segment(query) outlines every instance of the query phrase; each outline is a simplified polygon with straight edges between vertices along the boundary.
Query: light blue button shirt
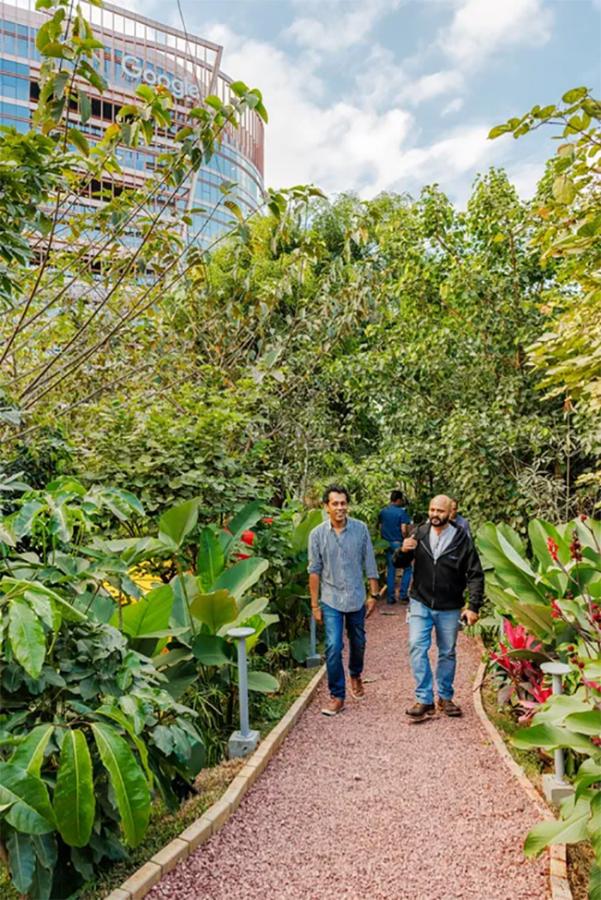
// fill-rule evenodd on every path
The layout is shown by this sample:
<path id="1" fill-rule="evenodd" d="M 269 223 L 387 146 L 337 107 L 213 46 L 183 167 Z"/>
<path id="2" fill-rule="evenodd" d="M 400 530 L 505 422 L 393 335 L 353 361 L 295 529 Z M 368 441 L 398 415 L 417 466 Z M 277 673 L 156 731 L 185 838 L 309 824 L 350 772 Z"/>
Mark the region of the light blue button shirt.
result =
<path id="1" fill-rule="evenodd" d="M 366 525 L 358 520 L 349 517 L 345 527 L 338 535 L 329 520 L 319 525 L 311 531 L 309 538 L 309 560 L 308 573 L 320 575 L 320 601 L 342 612 L 355 612 L 365 604 L 365 578 L 378 579 L 378 574 L 372 542 Z"/>

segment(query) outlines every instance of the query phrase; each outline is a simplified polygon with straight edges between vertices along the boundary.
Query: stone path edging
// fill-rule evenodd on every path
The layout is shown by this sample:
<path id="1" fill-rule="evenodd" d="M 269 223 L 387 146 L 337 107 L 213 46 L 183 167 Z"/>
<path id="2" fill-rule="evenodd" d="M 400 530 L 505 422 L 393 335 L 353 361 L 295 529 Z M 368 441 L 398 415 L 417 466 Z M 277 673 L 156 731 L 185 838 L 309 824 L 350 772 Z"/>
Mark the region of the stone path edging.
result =
<path id="1" fill-rule="evenodd" d="M 104 900 L 140 900 L 157 884 L 162 877 L 220 829 L 238 807 L 244 795 L 263 771 L 312 699 L 325 673 L 325 666 L 322 666 L 279 722 L 259 745 L 221 797 L 176 838 L 166 845 L 132 875 L 119 887 L 106 896 Z"/>
<path id="2" fill-rule="evenodd" d="M 514 758 L 507 748 L 503 739 L 485 711 L 481 696 L 481 692 L 487 665 L 482 661 L 476 674 L 473 693 L 473 704 L 477 714 L 483 726 L 489 735 L 492 743 L 507 767 L 539 810 L 544 819 L 555 818 L 552 812 L 534 786 L 524 770 Z M 565 845 L 555 845 L 550 847 L 548 852 L 549 862 L 549 879 L 551 900 L 573 900 L 567 872 L 567 858 Z"/>

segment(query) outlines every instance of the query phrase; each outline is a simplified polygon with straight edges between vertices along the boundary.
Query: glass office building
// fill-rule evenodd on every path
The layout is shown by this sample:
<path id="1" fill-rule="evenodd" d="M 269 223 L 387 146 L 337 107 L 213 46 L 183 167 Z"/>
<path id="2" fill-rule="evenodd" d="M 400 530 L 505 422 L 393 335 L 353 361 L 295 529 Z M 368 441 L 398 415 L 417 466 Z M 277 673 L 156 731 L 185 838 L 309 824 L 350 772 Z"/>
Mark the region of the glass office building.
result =
<path id="1" fill-rule="evenodd" d="M 113 176 L 118 185 L 140 186 L 156 166 L 158 156 L 174 147 L 173 134 L 186 123 L 189 109 L 202 104 L 203 97 L 213 94 L 225 101 L 230 100 L 229 79 L 220 69 L 223 47 L 106 3 L 101 9 L 83 1 L 82 7 L 104 49 L 98 53 L 95 65 L 109 85 L 102 94 L 86 87 L 92 102 L 92 114 L 86 126 L 79 126 L 91 142 L 100 137 L 123 105 L 139 102 L 134 90 L 141 83 L 166 86 L 174 95 L 173 128 L 157 130 L 152 145 L 133 149 L 121 147 L 119 155 L 123 175 Z M 221 145 L 209 163 L 187 182 L 177 198 L 177 207 L 191 211 L 193 222 L 190 232 L 206 245 L 232 226 L 231 214 L 223 205 L 224 196 L 220 187 L 225 180 L 236 184 L 229 197 L 236 201 L 245 215 L 258 208 L 263 192 L 264 148 L 264 126 L 258 115 L 249 109 L 243 115 L 238 129 L 226 128 Z M 35 45 L 36 30 L 47 20 L 47 13 L 35 11 L 35 0 L 0 0 L 0 123 L 26 132 L 39 95 L 40 58 Z M 91 187 L 89 197 L 82 197 L 82 204 L 96 204 Z"/>

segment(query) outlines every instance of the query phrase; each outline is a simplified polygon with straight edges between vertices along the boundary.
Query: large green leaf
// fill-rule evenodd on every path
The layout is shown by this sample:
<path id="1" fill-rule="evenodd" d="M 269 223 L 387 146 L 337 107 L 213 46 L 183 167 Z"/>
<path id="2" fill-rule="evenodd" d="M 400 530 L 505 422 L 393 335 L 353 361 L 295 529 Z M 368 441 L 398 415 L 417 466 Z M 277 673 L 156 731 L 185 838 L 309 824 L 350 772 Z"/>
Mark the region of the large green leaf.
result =
<path id="1" fill-rule="evenodd" d="M 215 635 L 221 627 L 235 620 L 238 612 L 236 601 L 227 589 L 221 589 L 205 594 L 198 594 L 192 602 L 190 608 L 193 616 L 208 626 L 211 634 Z"/>
<path id="2" fill-rule="evenodd" d="M 263 501 L 255 500 L 247 504 L 237 512 L 228 524 L 229 530 L 231 533 L 230 543 L 233 545 L 238 541 L 243 532 L 251 528 L 261 518 L 264 504 Z"/>
<path id="3" fill-rule="evenodd" d="M 22 894 L 28 894 L 32 883 L 36 861 L 31 836 L 15 831 L 11 831 L 6 841 L 6 847 L 8 851 L 12 884 L 17 891 Z"/>
<path id="4" fill-rule="evenodd" d="M 575 712 L 568 715 L 563 722 L 564 726 L 575 731 L 586 735 L 597 736 L 601 736 L 601 709 L 596 709 L 583 712 Z"/>
<path id="5" fill-rule="evenodd" d="M 189 628 L 191 623 L 190 620 L 189 608 L 198 594 L 199 590 L 198 580 L 188 572 L 173 578 L 170 583 L 174 597 L 173 604 L 169 621 L 169 626 L 173 628 Z"/>
<path id="6" fill-rule="evenodd" d="M 580 766 L 574 780 L 576 785 L 576 799 L 579 799 L 583 792 L 587 790 L 592 785 L 601 782 L 601 753 L 595 758 L 587 758 Z"/>
<path id="7" fill-rule="evenodd" d="M 23 769 L 10 763 L 0 763 L 0 805 L 11 804 L 4 817 L 9 824 L 19 831 L 28 834 L 43 834 L 53 831 L 55 827 L 54 815 L 50 803 L 46 786 L 42 780 Z"/>
<path id="8" fill-rule="evenodd" d="M 294 553 L 297 554 L 307 551 L 309 534 L 316 527 L 323 521 L 323 512 L 319 509 L 315 509 L 309 511 L 299 524 L 294 529 L 291 536 L 291 546 Z"/>
<path id="9" fill-rule="evenodd" d="M 573 695 L 563 694 L 551 696 L 545 703 L 543 708 L 537 712 L 534 720 L 534 724 L 545 723 L 556 725 L 562 724 L 565 718 L 572 713 L 579 712 L 587 712 L 591 707 L 590 702 L 583 699 L 583 692 L 580 691 Z"/>
<path id="10" fill-rule="evenodd" d="M 595 745 L 585 736 L 562 727 L 544 724 L 535 724 L 527 728 L 523 728 L 516 731 L 512 738 L 512 744 L 521 749 L 529 749 L 533 747 L 541 747 L 547 749 L 570 748 L 589 755 L 594 755 L 597 751 Z"/>
<path id="11" fill-rule="evenodd" d="M 543 590 L 538 587 L 535 574 L 526 559 L 522 557 L 496 526 L 491 523 L 487 523 L 478 531 L 478 545 L 486 561 L 493 566 L 496 576 L 502 581 L 503 585 L 511 590 L 520 601 L 543 604 L 547 603 Z"/>
<path id="12" fill-rule="evenodd" d="M 198 499 L 191 499 L 174 506 L 162 515 L 159 521 L 159 539 L 172 550 L 180 549 L 186 538 L 196 526 L 198 518 Z"/>
<path id="13" fill-rule="evenodd" d="M 164 632 L 168 629 L 174 601 L 174 594 L 171 585 L 162 585 L 151 590 L 136 602 L 121 608 L 122 624 L 122 630 L 131 637 L 148 637 Z M 115 627 L 119 627 L 119 613 L 115 612 L 111 622 Z"/>
<path id="14" fill-rule="evenodd" d="M 601 864 L 595 864 L 594 862 L 590 872 L 589 880 L 588 895 L 588 900 L 601 900 Z"/>
<path id="15" fill-rule="evenodd" d="M 39 776 L 44 757 L 44 752 L 50 738 L 54 730 L 54 725 L 50 724 L 43 724 L 33 728 L 22 743 L 17 746 L 10 759 L 12 764 L 24 769 L 32 775 Z"/>
<path id="16" fill-rule="evenodd" d="M 547 544 L 548 537 L 550 538 L 558 545 L 558 555 L 563 565 L 567 565 L 570 560 L 570 554 L 569 547 L 556 527 L 550 523 L 543 520 L 534 519 L 529 522 L 528 531 L 533 551 L 541 566 L 542 571 L 545 571 L 555 564 L 552 559 Z"/>
<path id="17" fill-rule="evenodd" d="M 36 679 L 40 676 L 46 653 L 46 642 L 44 630 L 38 617 L 27 602 L 15 597 L 9 604 L 9 626 L 8 633 L 12 650 L 16 659 L 25 670 L 32 678 Z"/>
<path id="18" fill-rule="evenodd" d="M 238 614 L 233 622 L 229 622 L 218 631 L 223 636 L 230 628 L 242 626 L 246 622 L 254 617 L 263 613 L 269 603 L 268 597 L 260 597 L 253 600 L 240 608 Z"/>
<path id="19" fill-rule="evenodd" d="M 247 590 L 256 583 L 269 566 L 269 561 L 257 557 L 252 557 L 238 562 L 221 573 L 214 585 L 214 590 L 225 589 L 239 601 Z"/>
<path id="20" fill-rule="evenodd" d="M 196 636 L 192 644 L 192 651 L 195 657 L 201 664 L 211 666 L 221 666 L 230 663 L 232 659 L 230 651 L 230 646 L 225 639 L 214 634 L 205 634 L 204 633 Z"/>
<path id="21" fill-rule="evenodd" d="M 279 682 L 274 676 L 267 672 L 250 670 L 248 673 L 248 689 L 254 691 L 264 693 L 273 693 L 279 691 Z"/>
<path id="22" fill-rule="evenodd" d="M 148 824 L 150 813 L 150 792 L 144 774 L 127 743 L 112 727 L 94 722 L 92 729 L 102 762 L 108 773 L 113 789 L 126 842 L 133 847 L 137 846 L 143 838 Z"/>
<path id="23" fill-rule="evenodd" d="M 207 592 L 211 591 L 214 583 L 223 570 L 225 562 L 223 549 L 219 541 L 211 528 L 205 527 L 201 532 L 199 542 L 199 547 L 197 559 L 197 572 L 203 592 Z"/>
<path id="24" fill-rule="evenodd" d="M 150 768 L 147 748 L 144 741 L 135 731 L 132 721 L 119 709 L 113 706 L 106 705 L 101 707 L 96 710 L 96 715 L 100 715 L 110 719 L 120 725 L 130 738 L 138 751 L 149 784 L 152 789 L 154 781 L 154 776 Z"/>
<path id="25" fill-rule="evenodd" d="M 524 845 L 524 852 L 527 857 L 537 856 L 550 844 L 576 843 L 586 838 L 586 828 L 590 813 L 589 804 L 585 799 L 577 803 L 573 813 L 569 818 L 555 821 L 545 821 L 538 824 L 529 832 Z"/>
<path id="26" fill-rule="evenodd" d="M 53 802 L 58 829 L 65 843 L 71 846 L 80 847 L 86 846 L 90 838 L 94 821 L 95 809 L 95 798 L 91 757 L 85 736 L 81 730 L 75 729 L 67 731 L 62 744 Z"/>
<path id="27" fill-rule="evenodd" d="M 11 577 L 4 577 L 0 582 L 0 586 L 8 593 L 18 595 L 24 595 L 27 591 L 32 590 L 38 593 L 45 595 L 55 602 L 59 607 L 62 615 L 67 621 L 80 622 L 86 621 L 86 616 L 74 607 L 55 591 L 40 582 L 13 578 Z"/>

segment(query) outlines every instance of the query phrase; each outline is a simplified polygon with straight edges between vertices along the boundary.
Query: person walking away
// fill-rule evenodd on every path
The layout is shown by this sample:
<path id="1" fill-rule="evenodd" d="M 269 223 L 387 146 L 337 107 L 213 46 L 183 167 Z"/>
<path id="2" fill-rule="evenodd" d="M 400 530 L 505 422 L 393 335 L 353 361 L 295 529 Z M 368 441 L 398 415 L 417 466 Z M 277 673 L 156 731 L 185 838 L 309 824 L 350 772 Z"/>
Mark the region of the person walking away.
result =
<path id="1" fill-rule="evenodd" d="M 450 521 L 454 523 L 465 530 L 470 538 L 472 538 L 469 523 L 469 521 L 458 512 L 458 502 L 456 498 L 451 498 L 451 510 Z"/>
<path id="2" fill-rule="evenodd" d="M 366 642 L 365 631 L 365 618 L 374 610 L 378 594 L 378 574 L 372 542 L 366 524 L 347 515 L 351 496 L 345 487 L 331 484 L 324 493 L 323 500 L 328 519 L 312 530 L 309 536 L 309 584 L 312 614 L 318 624 L 323 621 L 325 627 L 327 675 L 330 698 L 322 713 L 328 716 L 335 716 L 343 710 L 345 699 L 345 675 L 342 656 L 344 627 L 348 635 L 350 688 L 353 698 L 361 700 L 366 694 L 361 680 Z M 365 576 L 369 579 L 370 594 L 366 601 Z"/>
<path id="3" fill-rule="evenodd" d="M 417 722 L 435 713 L 433 677 L 428 655 L 434 629 L 438 653 L 436 680 L 438 698 L 437 707 L 441 713 L 452 717 L 461 716 L 461 708 L 453 702 L 454 689 L 453 685 L 456 668 L 456 642 L 461 618 L 468 626 L 476 623 L 483 602 L 484 576 L 480 561 L 472 540 L 465 530 L 451 521 L 451 499 L 443 494 L 432 499 L 429 506 L 428 522 L 418 528 L 414 535 L 405 539 L 395 558 L 395 565 L 402 566 L 413 560 L 413 580 L 410 595 L 409 622 L 409 638 L 410 660 L 416 687 L 416 701 L 405 713 Z M 462 611 L 466 589 L 470 598 L 467 607 Z"/>
<path id="4" fill-rule="evenodd" d="M 407 526 L 411 524 L 411 518 L 407 511 L 403 494 L 397 490 L 393 490 L 390 495 L 390 503 L 379 512 L 378 521 L 381 537 L 389 543 L 386 552 L 386 602 L 390 605 L 396 603 L 396 570 L 393 560 L 394 554 L 400 549 L 403 538 L 408 535 Z M 403 570 L 400 589 L 400 600 L 405 603 L 408 599 L 408 590 L 411 578 L 411 565 Z"/>

